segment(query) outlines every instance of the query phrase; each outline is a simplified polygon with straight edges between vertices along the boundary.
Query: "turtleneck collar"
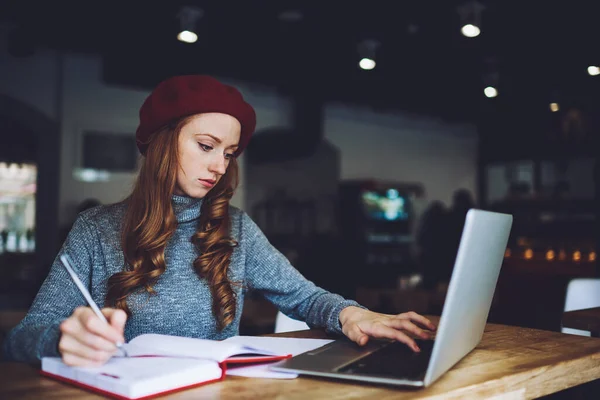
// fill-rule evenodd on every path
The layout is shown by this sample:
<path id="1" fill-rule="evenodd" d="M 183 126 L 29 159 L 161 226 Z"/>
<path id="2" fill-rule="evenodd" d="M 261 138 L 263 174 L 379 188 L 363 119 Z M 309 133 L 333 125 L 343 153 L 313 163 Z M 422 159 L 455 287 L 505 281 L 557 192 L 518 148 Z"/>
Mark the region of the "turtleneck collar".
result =
<path id="1" fill-rule="evenodd" d="M 200 215 L 200 211 L 203 199 L 199 199 L 186 196 L 174 195 L 173 194 L 172 199 L 173 210 L 176 217 L 178 223 L 183 223 L 198 219 Z"/>

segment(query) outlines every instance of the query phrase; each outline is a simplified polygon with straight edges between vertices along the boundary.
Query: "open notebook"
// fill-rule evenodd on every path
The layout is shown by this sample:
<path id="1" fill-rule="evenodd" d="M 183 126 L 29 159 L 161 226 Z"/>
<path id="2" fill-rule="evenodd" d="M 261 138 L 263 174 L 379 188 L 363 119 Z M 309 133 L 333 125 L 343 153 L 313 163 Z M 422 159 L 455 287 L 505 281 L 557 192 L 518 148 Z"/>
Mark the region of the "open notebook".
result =
<path id="1" fill-rule="evenodd" d="M 59 357 L 43 357 L 41 374 L 116 398 L 125 399 L 139 399 L 152 397 L 224 379 L 228 366 L 236 366 L 277 361 L 322 346 L 330 340 L 253 337 L 237 336 L 222 341 L 218 341 L 154 334 L 145 334 L 137 337 L 124 345 L 129 357 L 115 356 L 101 367 L 72 367 L 65 365 Z M 260 376 L 255 374 L 245 376 Z"/>

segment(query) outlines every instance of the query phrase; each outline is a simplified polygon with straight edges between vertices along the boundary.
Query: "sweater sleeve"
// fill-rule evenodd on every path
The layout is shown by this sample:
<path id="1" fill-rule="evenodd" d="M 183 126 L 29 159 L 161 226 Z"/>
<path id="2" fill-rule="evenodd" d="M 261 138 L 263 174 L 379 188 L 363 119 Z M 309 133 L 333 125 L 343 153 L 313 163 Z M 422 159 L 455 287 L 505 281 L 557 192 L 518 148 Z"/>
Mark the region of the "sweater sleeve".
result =
<path id="1" fill-rule="evenodd" d="M 81 215 L 77 219 L 34 300 L 25 318 L 7 335 L 3 347 L 4 359 L 34 363 L 46 356 L 60 356 L 58 349 L 58 343 L 60 336 L 60 323 L 71 315 L 76 307 L 86 305 L 85 299 L 76 286 L 59 260 L 60 254 L 67 253 L 73 261 L 72 267 L 85 285 L 90 288 L 93 261 L 98 243 L 97 235 L 89 222 Z"/>
<path id="2" fill-rule="evenodd" d="M 320 327 L 331 333 L 342 334 L 342 328 L 338 316 L 343 308 L 350 306 L 365 308 L 354 301 L 345 299 L 340 295 L 331 293 L 309 281 L 291 265 L 287 258 L 272 245 L 261 230 L 247 214 L 242 213 L 242 235 L 246 253 L 246 282 L 250 289 L 260 291 L 264 297 L 275 305 L 281 312 L 294 319 L 305 321 L 311 328 Z"/>

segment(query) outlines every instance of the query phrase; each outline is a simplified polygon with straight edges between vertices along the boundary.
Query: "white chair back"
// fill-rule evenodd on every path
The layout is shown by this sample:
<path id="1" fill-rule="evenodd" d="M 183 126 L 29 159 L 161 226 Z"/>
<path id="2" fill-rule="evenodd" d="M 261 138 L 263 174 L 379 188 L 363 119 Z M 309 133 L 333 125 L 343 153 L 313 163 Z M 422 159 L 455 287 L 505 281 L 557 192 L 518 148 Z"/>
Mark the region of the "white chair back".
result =
<path id="1" fill-rule="evenodd" d="M 309 329 L 308 325 L 305 322 L 297 320 L 291 318 L 279 311 L 277 314 L 275 325 L 275 333 L 289 332 L 292 331 L 305 330 Z"/>
<path id="2" fill-rule="evenodd" d="M 600 278 L 577 278 L 570 281 L 567 288 L 564 311 L 570 311 L 589 308 L 600 307 Z M 566 328 L 561 328 L 562 333 L 574 334 L 584 336 L 590 336 L 590 332 L 581 330 Z"/>

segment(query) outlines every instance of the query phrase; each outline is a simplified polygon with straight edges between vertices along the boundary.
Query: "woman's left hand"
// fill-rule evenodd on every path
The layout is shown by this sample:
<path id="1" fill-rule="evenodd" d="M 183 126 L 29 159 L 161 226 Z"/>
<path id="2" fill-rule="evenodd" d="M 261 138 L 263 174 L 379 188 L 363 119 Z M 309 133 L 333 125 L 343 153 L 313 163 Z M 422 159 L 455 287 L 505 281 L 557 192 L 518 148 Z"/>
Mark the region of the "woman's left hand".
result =
<path id="1" fill-rule="evenodd" d="M 436 326 L 426 318 L 414 312 L 409 312 L 396 315 L 391 315 L 374 312 L 357 307 L 350 306 L 345 308 L 340 312 L 339 319 L 341 323 L 343 333 L 351 340 L 362 346 L 368 342 L 369 337 L 393 339 L 407 344 L 410 348 L 417 352 L 420 350 L 414 340 L 408 335 L 404 331 L 408 332 L 419 338 L 426 339 L 430 339 L 432 335 L 431 331 L 436 331 Z"/>

